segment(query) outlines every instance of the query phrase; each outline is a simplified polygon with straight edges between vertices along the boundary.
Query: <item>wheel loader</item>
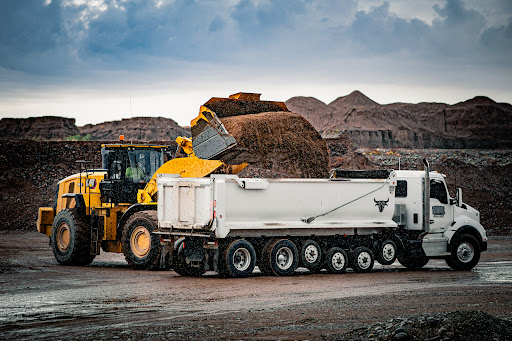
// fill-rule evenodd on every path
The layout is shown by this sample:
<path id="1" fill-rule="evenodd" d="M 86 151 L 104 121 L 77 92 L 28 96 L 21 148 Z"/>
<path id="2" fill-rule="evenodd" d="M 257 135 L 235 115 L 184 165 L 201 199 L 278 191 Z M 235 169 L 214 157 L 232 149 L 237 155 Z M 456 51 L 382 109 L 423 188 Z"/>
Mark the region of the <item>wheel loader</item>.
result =
<path id="1" fill-rule="evenodd" d="M 260 101 L 260 94 L 238 93 L 225 98 L 213 98 L 200 107 L 199 115 L 191 121 L 192 139 L 185 137 L 177 137 L 178 148 L 170 161 L 164 162 L 165 155 L 169 153 L 169 146 L 160 145 L 125 144 L 123 138 L 118 144 L 105 144 L 101 145 L 102 169 L 85 169 L 62 180 L 57 184 L 53 206 L 39 208 L 37 224 L 38 231 L 48 236 L 56 260 L 62 265 L 89 265 L 100 251 L 123 253 L 130 266 L 137 269 L 166 269 L 172 266 L 173 244 L 161 242 L 159 234 L 153 232 L 158 230 L 156 197 L 157 189 L 156 181 L 158 174 L 176 174 L 181 177 L 203 177 L 213 173 L 224 174 L 236 174 L 249 164 L 245 163 L 231 165 L 230 161 L 239 154 L 236 141 L 223 126 L 220 118 L 245 114 L 250 121 L 250 114 L 274 111 L 289 111 L 283 102 Z"/>

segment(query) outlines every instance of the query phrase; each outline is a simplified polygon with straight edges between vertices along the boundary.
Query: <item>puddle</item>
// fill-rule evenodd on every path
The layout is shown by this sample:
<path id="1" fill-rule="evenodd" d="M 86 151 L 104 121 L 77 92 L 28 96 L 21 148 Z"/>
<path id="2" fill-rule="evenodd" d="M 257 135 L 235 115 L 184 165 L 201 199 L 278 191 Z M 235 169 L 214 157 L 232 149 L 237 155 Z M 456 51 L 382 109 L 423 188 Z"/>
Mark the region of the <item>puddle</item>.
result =
<path id="1" fill-rule="evenodd" d="M 497 262 L 490 262 L 480 263 L 473 271 L 477 273 L 482 280 L 495 283 L 512 283 L 512 261 L 499 261 Z"/>

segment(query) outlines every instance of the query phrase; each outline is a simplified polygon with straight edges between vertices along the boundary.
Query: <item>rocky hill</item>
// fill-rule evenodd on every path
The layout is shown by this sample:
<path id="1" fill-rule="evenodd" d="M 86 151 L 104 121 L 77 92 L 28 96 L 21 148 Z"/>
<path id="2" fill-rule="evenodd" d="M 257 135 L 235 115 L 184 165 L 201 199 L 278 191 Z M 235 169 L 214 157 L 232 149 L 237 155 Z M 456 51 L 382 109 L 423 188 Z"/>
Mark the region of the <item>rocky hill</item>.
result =
<path id="1" fill-rule="evenodd" d="M 44 117 L 34 117 L 25 119 L 7 118 L 2 118 L 0 122 L 0 139 L 26 139 L 49 140 L 62 140 L 69 136 L 79 134 L 79 130 L 75 124 L 75 119 L 50 116 Z"/>
<path id="2" fill-rule="evenodd" d="M 125 141 L 147 142 L 152 141 L 174 141 L 177 136 L 190 136 L 190 130 L 179 126 L 176 122 L 171 119 L 160 117 L 139 117 L 117 121 L 106 122 L 94 125 L 90 124 L 83 127 L 77 127 L 74 119 L 59 117 L 47 116 L 45 117 L 34 117 L 25 119 L 3 118 L 0 122 L 0 139 L 10 140 L 21 139 L 28 139 L 44 141 L 83 140 L 111 141 L 118 140 L 120 135 L 125 135 Z"/>
<path id="3" fill-rule="evenodd" d="M 125 135 L 125 141 L 140 141 L 144 142 L 153 141 L 174 141 L 179 136 L 190 136 L 190 130 L 179 126 L 176 122 L 171 119 L 160 117 L 136 117 L 129 119 L 124 119 L 120 121 L 114 121 L 106 122 L 94 125 L 90 124 L 79 128 L 81 136 L 85 136 L 90 134 L 92 140 L 118 140 L 119 135 Z"/>
<path id="4" fill-rule="evenodd" d="M 339 97 L 328 105 L 312 97 L 294 97 L 285 102 L 291 111 L 301 114 L 325 137 L 337 137 L 342 132 L 346 132 L 357 146 L 376 148 L 512 148 L 512 105 L 505 103 L 498 103 L 486 97 L 476 97 L 467 101 L 451 105 L 440 103 L 421 103 L 417 104 L 397 103 L 383 105 L 376 103 L 357 90 L 348 95 Z"/>

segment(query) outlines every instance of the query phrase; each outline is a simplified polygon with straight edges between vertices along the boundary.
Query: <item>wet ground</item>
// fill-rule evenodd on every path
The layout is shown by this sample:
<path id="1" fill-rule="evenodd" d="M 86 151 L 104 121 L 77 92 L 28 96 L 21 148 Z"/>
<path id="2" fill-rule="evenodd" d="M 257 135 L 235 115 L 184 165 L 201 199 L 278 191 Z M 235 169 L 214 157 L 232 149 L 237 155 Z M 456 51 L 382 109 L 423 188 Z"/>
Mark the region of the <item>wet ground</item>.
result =
<path id="1" fill-rule="evenodd" d="M 483 253 L 481 261 L 473 271 L 463 272 L 450 270 L 443 261 L 430 261 L 424 269 L 417 271 L 406 270 L 397 263 L 385 267 L 377 265 L 371 274 L 347 273 L 340 276 L 325 273 L 313 274 L 301 269 L 293 277 L 269 277 L 255 273 L 253 277 L 240 279 L 221 279 L 212 272 L 200 278 L 181 277 L 173 271 L 136 271 L 129 268 L 121 254 L 102 253 L 89 267 L 71 267 L 58 265 L 54 259 L 46 237 L 35 232 L 5 232 L 0 232 L 0 339 L 197 339 L 285 339 L 334 339 L 345 332 L 377 321 L 423 313 L 433 313 L 460 310 L 480 310 L 501 318 L 512 320 L 512 237 L 491 237 L 488 251 Z"/>

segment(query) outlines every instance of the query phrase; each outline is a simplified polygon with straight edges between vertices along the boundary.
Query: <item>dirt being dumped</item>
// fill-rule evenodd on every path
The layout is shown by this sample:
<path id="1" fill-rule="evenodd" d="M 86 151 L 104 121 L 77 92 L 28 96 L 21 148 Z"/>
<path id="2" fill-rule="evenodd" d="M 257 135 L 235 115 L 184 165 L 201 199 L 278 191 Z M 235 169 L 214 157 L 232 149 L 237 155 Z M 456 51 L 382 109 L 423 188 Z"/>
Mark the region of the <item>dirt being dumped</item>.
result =
<path id="1" fill-rule="evenodd" d="M 240 154 L 229 161 L 233 164 L 247 162 L 251 165 L 239 173 L 239 177 L 292 178 L 324 178 L 328 176 L 329 170 L 329 156 L 326 143 L 310 123 L 301 116 L 295 113 L 279 111 L 221 118 L 223 123 L 228 131 L 234 136 L 238 144 L 236 148 Z"/>

